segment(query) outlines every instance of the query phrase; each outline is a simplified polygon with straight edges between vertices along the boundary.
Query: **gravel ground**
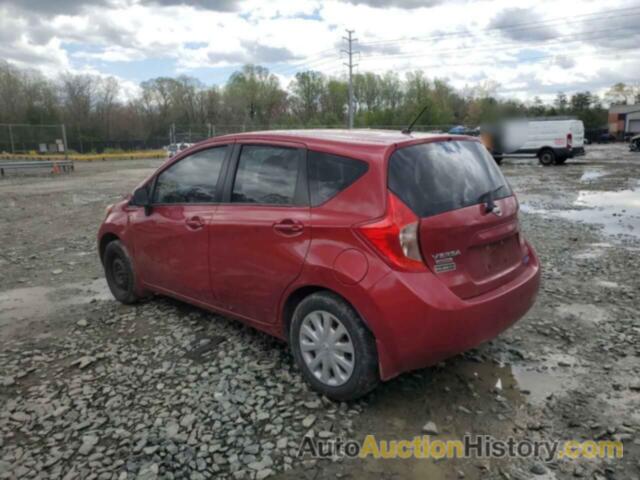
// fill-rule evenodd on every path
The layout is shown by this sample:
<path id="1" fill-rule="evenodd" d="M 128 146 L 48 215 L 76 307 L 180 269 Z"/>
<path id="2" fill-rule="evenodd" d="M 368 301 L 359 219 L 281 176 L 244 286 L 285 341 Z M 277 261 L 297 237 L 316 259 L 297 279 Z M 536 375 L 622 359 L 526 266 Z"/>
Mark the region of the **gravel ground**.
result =
<path id="1" fill-rule="evenodd" d="M 494 341 L 431 368 L 407 374 L 384 384 L 365 399 L 350 404 L 330 402 L 309 390 L 298 373 L 286 346 L 238 323 L 168 299 L 156 298 L 133 307 L 120 306 L 109 296 L 95 250 L 95 233 L 107 205 L 128 191 L 160 163 L 152 160 L 81 163 L 73 174 L 57 176 L 19 176 L 0 179 L 0 333 L 0 478 L 124 479 L 129 478 L 365 478 L 640 479 L 640 321 L 637 310 L 640 285 L 640 157 L 621 145 L 589 146 L 587 156 L 557 168 L 542 168 L 532 161 L 506 161 L 502 168 L 520 198 L 522 226 L 538 251 L 543 265 L 543 285 L 536 305 L 525 318 Z M 623 460 L 538 461 L 530 460 L 314 460 L 296 455 L 303 436 L 362 439 L 369 432 L 386 439 L 415 437 L 429 421 L 440 438 L 458 438 L 467 433 L 505 438 L 561 440 L 618 439 L 625 443 Z"/>

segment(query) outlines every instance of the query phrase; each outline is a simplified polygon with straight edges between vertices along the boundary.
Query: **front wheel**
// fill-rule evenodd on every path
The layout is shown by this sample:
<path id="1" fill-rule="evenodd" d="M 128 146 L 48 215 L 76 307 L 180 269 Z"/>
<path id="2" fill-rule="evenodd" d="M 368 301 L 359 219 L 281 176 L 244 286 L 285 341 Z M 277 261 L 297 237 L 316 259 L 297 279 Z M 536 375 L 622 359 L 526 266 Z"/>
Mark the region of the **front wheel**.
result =
<path id="1" fill-rule="evenodd" d="M 379 382 L 378 361 L 374 338 L 353 308 L 338 296 L 329 292 L 319 292 L 306 297 L 298 306 L 294 312 L 290 331 L 290 343 L 295 361 L 301 370 L 304 378 L 316 391 L 334 400 L 341 401 L 352 400 L 364 395 L 373 389 Z"/>
<path id="2" fill-rule="evenodd" d="M 132 262 L 126 249 L 119 240 L 114 240 L 107 245 L 104 254 L 103 261 L 107 283 L 114 297 L 123 304 L 131 304 L 137 302 L 140 298 L 135 291 L 135 276 Z"/>

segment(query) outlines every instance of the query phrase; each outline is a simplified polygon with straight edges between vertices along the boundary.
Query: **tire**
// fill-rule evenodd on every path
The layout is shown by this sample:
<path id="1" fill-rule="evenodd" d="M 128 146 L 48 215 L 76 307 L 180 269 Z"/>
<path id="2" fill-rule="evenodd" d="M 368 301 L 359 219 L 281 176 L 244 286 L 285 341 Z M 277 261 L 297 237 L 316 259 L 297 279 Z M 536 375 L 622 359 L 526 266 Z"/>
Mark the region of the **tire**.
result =
<path id="1" fill-rule="evenodd" d="M 552 149 L 546 148 L 539 152 L 538 156 L 540 165 L 541 164 L 544 166 L 550 166 L 555 164 L 556 158 L 555 152 Z"/>
<path id="2" fill-rule="evenodd" d="M 304 377 L 313 389 L 331 399 L 338 401 L 354 400 L 366 394 L 375 388 L 380 381 L 375 340 L 354 309 L 338 296 L 329 292 L 319 292 L 310 295 L 301 301 L 293 313 L 289 335 L 289 340 L 294 358 Z M 338 335 L 334 343 L 326 337 L 320 325 L 330 325 Z M 318 327 L 315 331 L 318 340 L 313 342 L 309 328 L 314 326 Z M 333 366 L 328 367 L 325 381 L 321 378 L 325 372 L 324 366 L 333 362 Z M 339 357 L 339 361 L 322 361 L 326 358 L 333 359 L 332 352 Z M 350 361 L 352 366 L 350 373 L 342 366 Z M 334 350 L 326 345 L 338 345 Z M 350 345 L 353 353 L 348 352 Z M 345 329 L 340 329 L 339 324 Z"/>
<path id="3" fill-rule="evenodd" d="M 495 162 L 496 162 L 496 164 L 500 166 L 502 164 L 503 158 L 501 157 L 493 157 Z"/>
<path id="4" fill-rule="evenodd" d="M 126 249 L 119 240 L 114 240 L 108 244 L 104 252 L 103 261 L 106 279 L 111 292 L 118 301 L 124 304 L 132 304 L 137 302 L 140 298 L 135 291 L 135 275 L 131 259 Z"/>
<path id="5" fill-rule="evenodd" d="M 569 157 L 557 157 L 555 160 L 555 164 L 557 165 L 561 165 L 565 164 L 565 163 L 568 158 Z"/>

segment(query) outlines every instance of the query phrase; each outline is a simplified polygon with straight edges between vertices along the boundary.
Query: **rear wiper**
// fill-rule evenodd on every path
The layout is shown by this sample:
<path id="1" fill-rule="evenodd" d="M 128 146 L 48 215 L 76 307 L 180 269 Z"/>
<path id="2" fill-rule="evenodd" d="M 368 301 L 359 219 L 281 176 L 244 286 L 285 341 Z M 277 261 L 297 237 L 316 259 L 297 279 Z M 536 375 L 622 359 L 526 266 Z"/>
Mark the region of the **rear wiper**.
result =
<path id="1" fill-rule="evenodd" d="M 494 195 L 498 193 L 505 185 L 501 185 L 493 189 L 488 191 L 481 195 L 479 199 L 481 202 L 486 197 L 486 213 L 492 212 L 496 207 L 494 200 Z"/>

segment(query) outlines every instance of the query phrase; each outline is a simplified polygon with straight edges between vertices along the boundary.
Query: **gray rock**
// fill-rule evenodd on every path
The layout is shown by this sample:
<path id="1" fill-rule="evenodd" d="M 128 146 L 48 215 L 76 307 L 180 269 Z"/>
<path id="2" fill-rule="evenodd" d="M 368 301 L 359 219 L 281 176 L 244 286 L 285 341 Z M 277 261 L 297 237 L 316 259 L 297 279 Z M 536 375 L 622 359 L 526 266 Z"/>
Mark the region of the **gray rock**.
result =
<path id="1" fill-rule="evenodd" d="M 87 367 L 96 361 L 96 358 L 91 356 L 83 356 L 71 363 L 71 366 L 77 366 L 81 369 L 83 369 Z"/>
<path id="2" fill-rule="evenodd" d="M 260 452 L 260 445 L 258 444 L 252 444 L 244 448 L 246 453 L 250 454 L 255 455 Z"/>
<path id="3" fill-rule="evenodd" d="M 436 425 L 433 421 L 428 421 L 422 428 L 423 433 L 425 433 L 429 435 L 438 435 L 439 431 Z"/>
<path id="4" fill-rule="evenodd" d="M 183 417 L 180 423 L 181 426 L 190 429 L 196 419 L 196 416 L 192 414 L 188 414 Z"/>
<path id="5" fill-rule="evenodd" d="M 88 455 L 99 441 L 99 437 L 92 435 L 84 435 L 82 438 L 82 444 L 78 450 L 79 455 Z"/>
<path id="6" fill-rule="evenodd" d="M 547 469 L 546 468 L 543 464 L 539 462 L 534 462 L 530 468 L 530 471 L 536 475 L 543 475 L 547 473 Z"/>
<path id="7" fill-rule="evenodd" d="M 145 465 L 140 469 L 136 478 L 138 480 L 155 480 L 158 478 L 159 468 L 158 464 L 154 463 L 149 464 Z"/>
<path id="8" fill-rule="evenodd" d="M 307 415 L 302 421 L 302 425 L 304 428 L 308 428 L 312 426 L 315 422 L 316 420 L 316 416 L 314 415 Z"/>
<path id="9" fill-rule="evenodd" d="M 273 475 L 274 471 L 268 467 L 257 472 L 256 476 L 256 480 L 262 480 L 267 478 Z"/>

